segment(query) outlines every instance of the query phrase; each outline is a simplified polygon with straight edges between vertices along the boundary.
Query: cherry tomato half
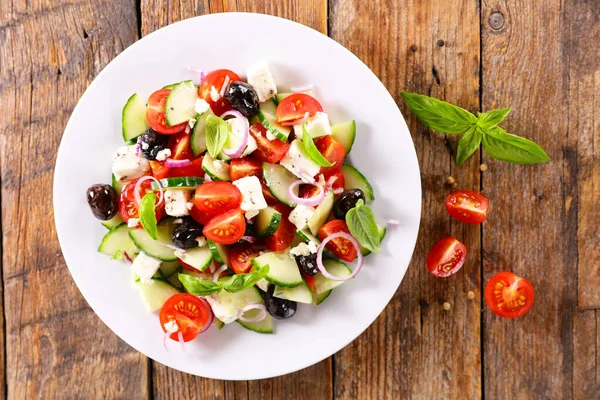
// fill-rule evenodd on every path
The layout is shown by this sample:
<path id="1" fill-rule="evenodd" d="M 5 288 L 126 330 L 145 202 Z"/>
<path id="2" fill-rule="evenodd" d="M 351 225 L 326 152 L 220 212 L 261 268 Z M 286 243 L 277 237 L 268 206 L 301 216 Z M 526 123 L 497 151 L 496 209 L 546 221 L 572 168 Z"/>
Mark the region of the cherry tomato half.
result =
<path id="1" fill-rule="evenodd" d="M 229 258 L 231 267 L 236 274 L 246 273 L 250 272 L 253 266 L 252 263 L 252 259 L 258 257 L 260 250 L 258 247 L 248 243 L 244 244 L 237 244 L 232 246 L 229 251 Z"/>
<path id="2" fill-rule="evenodd" d="M 244 234 L 246 229 L 246 223 L 244 215 L 240 208 L 235 208 L 212 218 L 209 223 L 204 226 L 203 231 L 204 236 L 213 242 L 225 245 L 229 245 L 239 241 Z"/>
<path id="3" fill-rule="evenodd" d="M 464 190 L 462 191 L 456 191 L 449 195 L 446 201 L 446 208 L 448 212 L 452 217 L 461 222 L 471 224 L 477 224 L 485 221 L 488 208 L 488 201 L 482 194 L 472 191 Z"/>
<path id="4" fill-rule="evenodd" d="M 281 160 L 285 155 L 290 147 L 289 143 L 280 141 L 279 139 L 269 140 L 266 136 L 266 130 L 262 124 L 258 123 L 255 123 L 250 126 L 250 133 L 257 143 L 257 149 L 252 154 L 261 161 L 271 163 L 275 163 Z"/>
<path id="5" fill-rule="evenodd" d="M 276 111 L 276 115 L 278 123 L 287 122 L 293 125 L 292 121 L 303 119 L 306 113 L 308 112 L 309 116 L 313 116 L 318 112 L 322 112 L 323 109 L 320 103 L 312 97 L 303 93 L 296 93 L 287 97 L 278 104 Z"/>
<path id="6" fill-rule="evenodd" d="M 281 203 L 271 206 L 282 214 L 281 220 L 277 230 L 274 234 L 265 239 L 268 248 L 273 251 L 281 251 L 287 249 L 293 241 L 295 234 L 296 228 L 289 220 L 289 215 L 291 211 L 291 208 Z"/>
<path id="7" fill-rule="evenodd" d="M 188 166 L 176 168 L 170 168 L 169 173 L 168 171 L 167 177 L 204 177 L 205 173 L 202 167 L 202 163 L 203 157 L 200 157 L 191 161 L 193 162 Z"/>
<path id="8" fill-rule="evenodd" d="M 457 272 L 463 265 L 465 261 L 467 252 L 466 246 L 453 237 L 447 237 L 437 242 L 431 250 L 426 260 L 426 266 L 430 273 L 437 277 L 447 277 Z"/>
<path id="9" fill-rule="evenodd" d="M 181 132 L 170 137 L 169 140 L 168 147 L 171 152 L 170 158 L 177 160 L 191 159 L 194 158 L 190 143 L 190 134 L 186 134 L 185 132 Z"/>
<path id="10" fill-rule="evenodd" d="M 496 314 L 505 318 L 514 318 L 521 317 L 529 311 L 533 304 L 535 295 L 533 285 L 526 279 L 518 276 L 511 272 L 500 272 L 493 276 L 487 283 L 484 292 L 484 297 L 489 308 Z"/>
<path id="11" fill-rule="evenodd" d="M 234 185 L 228 182 L 217 181 L 215 182 L 205 182 L 196 189 L 194 201 L 196 207 L 203 212 L 214 215 L 220 214 L 240 206 L 242 199 L 241 191 Z"/>
<path id="12" fill-rule="evenodd" d="M 315 144 L 320 153 L 333 165 L 330 167 L 321 167 L 320 172 L 324 175 L 326 179 L 333 175 L 335 172 L 339 171 L 343 164 L 345 159 L 345 150 L 342 144 L 335 139 L 331 135 L 316 139 Z"/>
<path id="13" fill-rule="evenodd" d="M 148 100 L 148 106 L 146 112 L 146 119 L 149 124 L 156 132 L 167 135 L 175 134 L 184 131 L 187 124 L 186 122 L 173 126 L 168 126 L 166 122 L 165 111 L 165 104 L 168 96 L 171 90 L 169 89 L 162 89 L 153 93 Z"/>
<path id="14" fill-rule="evenodd" d="M 136 183 L 137 183 L 138 179 L 129 182 L 123 189 L 120 195 L 119 204 L 119 212 L 123 220 L 127 222 L 132 218 L 139 218 L 138 210 L 139 206 L 136 201 L 134 192 Z M 145 180 L 140 187 L 140 198 L 143 198 L 147 193 L 152 191 L 150 188 L 151 184 L 151 180 Z M 158 222 L 164 215 L 165 210 L 164 201 L 156 210 L 156 218 Z M 157 193 L 157 204 L 160 199 L 159 195 Z"/>
<path id="15" fill-rule="evenodd" d="M 357 251 L 353 244 L 349 240 L 342 238 L 336 238 L 327 243 L 326 247 L 341 259 L 352 263 L 357 256 Z M 345 221 L 341 220 L 332 220 L 321 227 L 318 232 L 319 239 L 323 240 L 329 235 L 340 232 L 344 232 L 350 234 L 349 230 Z"/>
<path id="16" fill-rule="evenodd" d="M 190 216 L 199 223 L 203 225 L 205 225 L 215 216 L 204 212 L 200 210 L 194 205 L 190 211 Z"/>
<path id="17" fill-rule="evenodd" d="M 177 332 L 171 334 L 170 338 L 174 340 L 178 340 L 178 333 L 182 333 L 183 341 L 188 342 L 194 339 L 202 328 L 208 323 L 211 311 L 208 305 L 197 297 L 187 293 L 179 293 L 170 297 L 164 304 L 161 309 L 159 317 L 162 329 L 166 332 L 165 324 L 169 322 L 175 322 L 178 328 Z"/>
<path id="18" fill-rule="evenodd" d="M 226 99 L 222 97 L 215 101 L 211 93 L 213 90 L 220 94 L 226 78 L 229 77 L 229 82 L 239 81 L 240 77 L 235 72 L 225 69 L 218 69 L 220 70 L 215 70 L 206 75 L 199 88 L 199 96 L 209 103 L 213 112 L 218 116 L 227 111 L 232 109 Z"/>
<path id="19" fill-rule="evenodd" d="M 231 180 L 233 181 L 249 176 L 255 176 L 262 180 L 263 171 L 262 162 L 252 157 L 245 157 L 243 158 L 238 158 L 231 160 L 230 165 L 230 172 Z"/>
<path id="20" fill-rule="evenodd" d="M 167 177 L 171 169 L 168 167 L 164 165 L 164 163 L 158 161 L 150 160 L 149 162 L 151 166 L 152 173 L 155 178 L 159 180 Z"/>

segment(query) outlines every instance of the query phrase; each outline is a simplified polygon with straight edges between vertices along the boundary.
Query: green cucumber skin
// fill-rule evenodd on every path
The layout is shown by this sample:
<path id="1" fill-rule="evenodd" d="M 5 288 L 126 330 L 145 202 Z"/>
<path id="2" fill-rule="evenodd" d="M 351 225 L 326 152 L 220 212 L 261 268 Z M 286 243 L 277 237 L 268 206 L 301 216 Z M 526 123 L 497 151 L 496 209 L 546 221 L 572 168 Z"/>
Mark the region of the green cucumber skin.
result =
<path id="1" fill-rule="evenodd" d="M 258 118 L 261 124 L 273 135 L 278 139 L 283 142 L 287 142 L 290 132 L 291 134 L 291 129 L 287 130 L 287 134 L 281 129 L 270 121 L 265 113 L 259 109 Z"/>
<path id="2" fill-rule="evenodd" d="M 362 190 L 365 195 L 366 201 L 371 201 L 375 200 L 373 188 L 365 176 L 353 166 L 345 164 L 341 167 L 341 171 L 345 179 L 345 190 L 354 189 L 358 188 Z"/>
<path id="3" fill-rule="evenodd" d="M 261 229 L 260 225 L 260 215 L 264 210 L 260 211 L 257 222 L 256 221 L 257 227 L 257 235 L 260 237 L 267 237 L 273 235 L 277 230 L 281 222 L 282 214 L 275 210 L 269 207 L 268 206 L 265 210 L 272 209 L 275 212 L 273 212 L 269 221 L 267 225 L 264 229 Z"/>
<path id="4" fill-rule="evenodd" d="M 192 82 L 190 80 L 181 82 L 174 87 L 168 95 L 165 104 L 165 115 L 167 126 L 174 126 L 188 121 L 195 116 L 195 112 L 193 110 L 198 94 Z M 190 104 L 182 105 L 182 100 L 190 100 Z M 193 95 L 189 97 L 185 97 L 192 93 Z"/>
<path id="5" fill-rule="evenodd" d="M 279 164 L 272 164 L 263 162 L 263 178 L 272 195 L 278 200 L 288 206 L 293 208 L 297 206 L 289 197 L 287 189 L 291 183 L 298 179 L 289 172 L 289 171 Z M 280 173 L 288 176 L 289 184 L 285 185 L 273 176 L 275 174 L 280 174 Z M 283 186 L 283 188 L 278 189 L 279 186 Z"/>
<path id="6" fill-rule="evenodd" d="M 109 220 L 105 221 L 102 221 L 101 224 L 106 228 L 110 230 L 118 226 L 124 222 L 119 213 L 117 213 L 114 217 Z"/>
<path id="7" fill-rule="evenodd" d="M 353 146 L 356 136 L 356 124 L 355 119 L 347 122 L 334 125 L 331 127 L 332 131 L 332 135 L 334 139 L 338 140 L 344 147 L 347 156 L 349 154 Z"/>
<path id="8" fill-rule="evenodd" d="M 159 181 L 162 188 L 167 189 L 172 189 L 191 190 L 195 189 L 203 183 L 204 183 L 204 178 L 200 177 L 177 177 L 173 178 L 164 178 Z M 152 182 L 151 185 L 152 189 L 157 190 L 159 189 L 156 182 Z"/>
<path id="9" fill-rule="evenodd" d="M 128 142 L 135 139 L 146 131 L 150 127 L 146 119 L 146 106 L 137 93 L 134 93 L 127 101 L 122 110 L 122 118 L 121 122 L 122 128 L 122 136 L 125 142 Z"/>
<path id="10" fill-rule="evenodd" d="M 329 297 L 332 292 L 333 288 L 329 290 L 324 292 L 318 295 L 316 295 L 316 305 L 320 305 L 323 302 Z"/>

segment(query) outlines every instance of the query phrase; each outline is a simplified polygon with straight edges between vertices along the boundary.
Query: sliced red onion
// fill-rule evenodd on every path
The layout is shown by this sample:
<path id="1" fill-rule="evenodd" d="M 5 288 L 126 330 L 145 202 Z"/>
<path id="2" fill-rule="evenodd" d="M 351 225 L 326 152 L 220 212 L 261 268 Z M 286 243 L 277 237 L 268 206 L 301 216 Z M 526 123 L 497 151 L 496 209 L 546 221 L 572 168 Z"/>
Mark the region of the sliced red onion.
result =
<path id="1" fill-rule="evenodd" d="M 173 321 L 172 321 L 165 324 L 165 329 L 169 323 L 173 323 L 173 324 L 170 329 L 166 329 L 163 339 L 163 344 L 166 351 L 170 351 L 169 350 L 167 346 L 167 339 L 169 339 L 172 334 L 177 332 L 178 328 L 177 324 Z"/>
<path id="2" fill-rule="evenodd" d="M 241 239 L 251 244 L 255 243 L 257 239 L 251 236 L 242 236 Z"/>
<path id="3" fill-rule="evenodd" d="M 227 265 L 221 265 L 213 274 L 213 282 L 216 282 L 218 279 L 221 273 L 227 269 Z"/>
<path id="4" fill-rule="evenodd" d="M 204 178 L 205 182 L 211 182 L 213 181 L 209 174 L 205 174 Z"/>
<path id="5" fill-rule="evenodd" d="M 302 92 L 306 92 L 312 90 L 314 87 L 314 85 L 310 83 L 302 86 L 292 87 L 290 87 L 290 90 L 293 92 L 297 93 Z"/>
<path id="6" fill-rule="evenodd" d="M 204 79 L 207 74 L 208 73 L 204 70 L 198 69 L 194 67 L 189 66 L 185 66 L 185 69 L 189 71 L 194 72 L 199 74 L 199 82 L 201 83 Z"/>
<path id="7" fill-rule="evenodd" d="M 259 322 L 265 319 L 267 315 L 267 311 L 265 306 L 261 304 L 250 304 L 252 305 L 245 306 L 240 312 L 238 319 L 242 321 L 243 322 L 253 323 L 254 322 Z M 253 309 L 257 309 L 261 310 L 261 313 L 255 317 L 251 318 L 247 318 L 243 317 L 243 314 L 248 311 Z"/>
<path id="8" fill-rule="evenodd" d="M 152 176 L 145 176 L 137 180 L 134 190 L 134 197 L 137 205 L 139 206 L 142 200 L 140 193 L 142 183 L 148 180 L 155 182 L 159 189 L 160 197 L 158 203 L 156 203 L 155 208 L 160 206 L 164 199 L 163 188 L 159 180 Z"/>
<path id="9" fill-rule="evenodd" d="M 223 85 L 219 94 L 220 94 L 220 97 L 224 97 L 225 96 L 225 92 L 230 82 L 230 79 L 228 75 L 227 74 L 223 83 Z"/>
<path id="10" fill-rule="evenodd" d="M 242 140 L 239 147 L 233 150 L 223 149 L 224 154 L 231 158 L 236 158 L 242 155 L 246 147 L 248 142 L 249 132 L 249 124 L 247 119 L 239 112 L 235 110 L 231 110 L 224 113 L 219 117 L 223 119 L 227 116 L 232 116 L 236 119 L 236 123 L 240 124 L 240 126 L 242 133 Z"/>
<path id="11" fill-rule="evenodd" d="M 310 117 L 310 113 L 308 112 L 306 112 L 303 117 L 302 119 L 298 120 L 288 121 L 286 121 L 279 123 L 283 126 L 291 126 L 299 124 L 302 124 L 307 121 Z"/>
<path id="12" fill-rule="evenodd" d="M 167 158 L 164 163 L 164 165 L 170 168 L 177 168 L 184 167 L 188 166 L 192 164 L 191 160 L 187 159 L 181 160 L 176 160 L 169 158 Z"/>
<path id="13" fill-rule="evenodd" d="M 332 187 L 335 182 L 337 181 L 338 177 L 339 176 L 333 175 L 328 179 L 327 184 L 328 187 Z"/>
<path id="14" fill-rule="evenodd" d="M 396 226 L 400 225 L 400 222 L 396 220 L 392 219 L 391 219 L 387 221 L 386 225 L 389 227 Z"/>
<path id="15" fill-rule="evenodd" d="M 329 279 L 336 281 L 345 281 L 349 280 L 353 278 L 358 274 L 362 267 L 363 263 L 363 258 L 359 244 L 355 238 L 349 234 L 344 232 L 337 232 L 326 237 L 321 243 L 318 248 L 317 253 L 317 265 L 322 275 Z M 323 251 L 327 243 L 332 240 L 339 237 L 350 241 L 357 251 L 357 264 L 353 272 L 349 276 L 345 277 L 337 277 L 329 273 L 325 268 L 323 261 Z"/>
<path id="16" fill-rule="evenodd" d="M 131 257 L 130 257 L 126 251 L 124 251 L 123 254 L 126 259 L 129 263 L 133 263 L 133 261 Z"/>
<path id="17" fill-rule="evenodd" d="M 184 129 L 185 134 L 190 134 L 191 130 L 191 128 L 189 124 L 187 125 L 186 126 L 185 131 Z"/>
<path id="18" fill-rule="evenodd" d="M 215 271 L 215 267 L 214 263 L 211 262 L 209 266 L 209 270 L 211 273 L 212 275 Z"/>
<path id="19" fill-rule="evenodd" d="M 183 339 L 183 335 L 182 332 L 178 332 L 177 334 L 179 343 L 180 343 L 181 351 L 184 352 L 186 351 L 186 348 L 185 343 Z"/>
<path id="20" fill-rule="evenodd" d="M 207 322 L 203 328 L 199 331 L 199 335 L 200 334 L 204 332 L 209 329 L 213 322 L 215 317 L 211 307 L 207 300 L 202 297 L 198 297 L 201 302 L 203 302 L 206 307 L 209 311 L 209 318 Z"/>
<path id="21" fill-rule="evenodd" d="M 302 180 L 297 180 L 290 185 L 288 189 L 288 194 L 291 200 L 295 203 L 300 205 L 311 206 L 316 206 L 320 204 L 324 200 L 325 196 L 325 190 L 322 185 L 317 182 L 311 183 L 310 184 L 316 187 L 320 190 L 318 195 L 314 196 L 310 198 L 302 198 L 296 195 L 293 189 L 299 185 L 306 183 Z"/>
<path id="22" fill-rule="evenodd" d="M 141 144 L 141 137 L 140 135 L 137 139 L 135 146 L 135 155 L 138 156 L 139 156 Z"/>

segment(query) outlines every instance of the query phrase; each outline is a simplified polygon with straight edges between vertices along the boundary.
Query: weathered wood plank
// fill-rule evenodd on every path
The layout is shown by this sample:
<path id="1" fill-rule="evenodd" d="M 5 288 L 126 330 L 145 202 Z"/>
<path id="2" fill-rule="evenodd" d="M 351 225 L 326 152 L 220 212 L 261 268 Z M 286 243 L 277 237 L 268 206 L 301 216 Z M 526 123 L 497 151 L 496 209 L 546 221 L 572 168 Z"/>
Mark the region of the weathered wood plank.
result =
<path id="1" fill-rule="evenodd" d="M 63 129 L 74 106 L 91 80 L 113 57 L 136 39 L 135 3 L 130 0 L 86 2 L 13 0 L 0 2 L 0 98 L 5 114 L 0 124 L 0 161 L 2 188 L 2 258 L 6 324 L 7 393 L 0 393 L 14 399 L 41 398 L 143 398 L 147 396 L 147 362 L 145 358 L 118 339 L 94 314 L 80 294 L 70 277 L 60 251 L 55 232 L 51 205 L 53 164 Z M 0 391 L 4 391 L 4 383 L 0 381 Z"/>
<path id="2" fill-rule="evenodd" d="M 332 385 L 331 360 L 326 360 L 318 364 L 293 374 L 273 379 L 247 382 L 232 382 L 218 381 L 196 377 L 173 370 L 154 362 L 153 367 L 153 377 L 154 395 L 155 399 L 172 398 L 233 399 L 291 398 L 324 399 L 331 397 Z M 307 25 L 324 33 L 327 31 L 327 0 L 269 0 L 265 1 L 241 0 L 210 0 L 189 2 L 174 0 L 142 0 L 141 6 L 142 16 L 142 35 L 146 35 L 161 27 L 179 20 L 211 12 L 242 11 L 257 12 L 281 16 Z"/>
<path id="3" fill-rule="evenodd" d="M 593 310 L 576 311 L 573 316 L 573 330 L 574 334 L 573 341 L 573 356 L 574 360 L 573 367 L 573 399 L 577 400 L 596 399 L 600 398 L 600 312 Z"/>
<path id="4" fill-rule="evenodd" d="M 432 132 L 415 120 L 400 99 L 400 90 L 429 94 L 456 103 L 473 111 L 479 110 L 479 11 L 475 0 L 448 1 L 384 0 L 373 2 L 357 0 L 333 0 L 330 9 L 331 36 L 356 54 L 375 72 L 395 98 L 407 117 L 419 158 L 423 183 L 423 211 L 420 236 L 412 263 L 396 296 L 372 327 L 358 339 L 334 357 L 335 398 L 424 398 L 481 398 L 480 311 L 480 227 L 458 224 L 448 216 L 443 205 L 446 197 L 453 188 L 445 184 L 446 176 L 453 175 L 457 182 L 456 188 L 479 190 L 479 154 L 458 169 L 455 164 L 456 139 Z M 425 259 L 431 247 L 440 239 L 450 234 L 465 243 L 469 250 L 468 262 L 456 276 L 446 279 L 436 279 L 425 269 Z M 477 300 L 468 300 L 467 291 L 473 291 Z M 444 301 L 452 304 L 449 312 L 443 309 Z"/>

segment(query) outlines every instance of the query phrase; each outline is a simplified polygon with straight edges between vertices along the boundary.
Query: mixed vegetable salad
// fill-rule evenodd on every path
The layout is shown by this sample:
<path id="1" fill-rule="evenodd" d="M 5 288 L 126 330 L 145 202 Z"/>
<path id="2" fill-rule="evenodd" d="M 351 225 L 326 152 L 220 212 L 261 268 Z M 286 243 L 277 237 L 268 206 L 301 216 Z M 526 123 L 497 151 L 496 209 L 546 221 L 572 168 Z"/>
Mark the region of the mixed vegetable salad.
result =
<path id="1" fill-rule="evenodd" d="M 109 231 L 103 238 L 98 250 L 116 259 L 129 262 L 134 281 L 149 312 L 160 310 L 160 324 L 167 337 L 182 343 L 191 340 L 214 324 L 220 327 L 235 321 L 250 330 L 261 333 L 273 333 L 273 319 L 291 318 L 297 311 L 297 303 L 320 304 L 330 295 L 333 289 L 357 275 L 361 269 L 363 257 L 379 251 L 386 229 L 378 225 L 368 202 L 375 200 L 373 190 L 365 177 L 346 161 L 355 139 L 355 121 L 332 124 L 310 87 L 294 88 L 288 93 L 279 93 L 266 61 L 248 67 L 246 82 L 233 71 L 222 69 L 207 73 L 193 69 L 199 76 L 198 84 L 189 80 L 166 86 L 153 93 L 146 102 L 138 93 L 130 97 L 122 111 L 122 131 L 125 144 L 114 151 L 112 185 L 98 184 L 88 188 L 87 199 L 93 213 Z"/>

